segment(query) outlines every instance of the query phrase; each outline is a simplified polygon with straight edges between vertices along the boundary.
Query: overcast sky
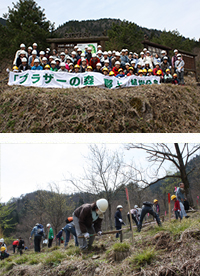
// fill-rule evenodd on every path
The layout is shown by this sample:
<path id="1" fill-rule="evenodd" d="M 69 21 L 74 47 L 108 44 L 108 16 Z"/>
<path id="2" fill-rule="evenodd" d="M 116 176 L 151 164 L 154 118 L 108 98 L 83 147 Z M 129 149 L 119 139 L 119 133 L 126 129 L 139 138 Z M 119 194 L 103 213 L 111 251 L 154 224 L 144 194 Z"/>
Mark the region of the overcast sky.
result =
<path id="1" fill-rule="evenodd" d="M 157 1 L 159 0 L 149 1 L 145 0 L 141 1 L 134 1 L 126 0 L 122 1 L 112 0 L 107 1 L 103 0 L 99 1 L 86 0 L 84 1 L 76 0 L 75 2 L 63 0 L 52 1 L 46 0 L 40 0 L 36 1 L 41 8 L 45 10 L 46 17 L 52 22 L 55 22 L 55 27 L 70 20 L 81 20 L 105 18 L 114 18 L 131 21 L 143 27 L 161 30 L 173 30 L 177 29 L 183 36 L 191 38 L 199 39 L 199 19 L 200 1 L 177 0 L 175 1 L 170 0 L 166 1 Z M 8 1 L 0 0 L 0 17 L 8 11 L 8 6 L 12 7 L 12 2 L 16 3 L 18 1 L 6 0 Z"/>
<path id="2" fill-rule="evenodd" d="M 70 193 L 75 192 L 74 188 L 64 183 L 63 179 L 71 174 L 75 177 L 79 177 L 83 172 L 83 168 L 86 165 L 84 156 L 87 156 L 89 151 L 88 145 L 83 138 L 82 143 L 78 142 L 74 143 L 73 142 L 65 144 L 64 143 L 52 144 L 48 143 L 44 144 L 32 144 L 28 143 L 24 144 L 1 144 L 1 189 L 0 202 L 6 202 L 13 197 L 19 197 L 23 194 L 29 193 L 37 190 L 38 189 L 48 189 L 48 184 L 54 182 L 60 185 L 61 190 L 66 193 Z M 125 150 L 123 151 L 125 163 L 130 163 L 132 159 L 137 169 L 141 167 L 145 168 L 149 165 L 146 159 L 146 153 L 138 150 Z M 117 139 L 113 139 L 113 141 L 106 144 L 107 149 L 112 151 L 115 150 L 123 150 L 125 145 L 121 143 L 116 143 Z M 165 168 L 172 170 L 172 168 L 169 163 L 165 163 Z M 173 145 L 169 143 L 169 147 L 173 147 Z M 103 145 L 99 143 L 98 146 Z M 78 141 L 77 136 L 76 141 Z"/>

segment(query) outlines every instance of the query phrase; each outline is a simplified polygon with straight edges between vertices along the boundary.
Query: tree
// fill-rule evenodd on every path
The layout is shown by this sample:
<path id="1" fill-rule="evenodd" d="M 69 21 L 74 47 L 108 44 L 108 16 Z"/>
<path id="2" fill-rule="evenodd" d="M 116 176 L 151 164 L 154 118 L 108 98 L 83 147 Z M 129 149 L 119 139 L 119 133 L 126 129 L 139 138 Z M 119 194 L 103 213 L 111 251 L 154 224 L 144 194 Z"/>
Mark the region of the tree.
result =
<path id="1" fill-rule="evenodd" d="M 108 203 L 108 213 L 110 228 L 111 229 L 113 228 L 112 223 L 112 204 L 113 200 L 116 195 L 121 189 L 119 189 L 123 187 L 131 181 L 132 177 L 133 170 L 127 168 L 123 161 L 123 156 L 118 152 L 109 152 L 104 145 L 100 148 L 96 145 L 90 145 L 89 148 L 89 154 L 86 158 L 87 163 L 87 167 L 85 169 L 85 176 L 77 180 L 72 179 L 65 179 L 65 181 L 70 182 L 81 192 L 89 192 L 94 194 L 99 197 L 103 197 L 107 199 Z"/>
<path id="2" fill-rule="evenodd" d="M 15 208 L 15 204 L 13 203 L 8 202 L 7 204 L 0 204 L 0 233 L 1 235 L 6 234 L 7 230 L 13 230 L 15 228 L 16 224 L 15 222 L 14 224 L 13 217 L 11 215 Z"/>
<path id="3" fill-rule="evenodd" d="M 112 28 L 108 31 L 109 41 L 105 44 L 108 49 L 113 48 L 117 50 L 121 50 L 122 48 L 126 48 L 131 49 L 135 51 L 137 51 L 141 50 L 142 46 L 141 42 L 143 38 L 144 34 L 136 24 L 129 22 L 124 20 L 124 21 L 119 24 L 117 23 L 113 23 Z"/>
<path id="4" fill-rule="evenodd" d="M 6 39 L 6 44 L 9 44 L 9 52 L 14 53 L 18 49 L 21 43 L 25 43 L 27 46 L 32 45 L 33 42 L 37 42 L 39 45 L 39 47 L 44 49 L 47 45 L 46 43 L 46 39 L 53 30 L 55 26 L 50 21 L 46 19 L 44 12 L 38 4 L 33 0 L 19 0 L 19 2 L 13 4 L 13 8 L 9 8 L 8 14 L 4 14 L 4 17 L 7 21 L 5 27 L 1 28 L 3 32 L 3 35 Z"/>
<path id="5" fill-rule="evenodd" d="M 191 205 L 193 205 L 193 200 L 191 194 L 190 184 L 188 179 L 188 175 L 196 168 L 194 167 L 188 171 L 187 168 L 188 163 L 191 156 L 200 149 L 200 145 L 195 145 L 191 148 L 187 143 L 183 144 L 182 149 L 178 143 L 174 143 L 174 151 L 166 144 L 162 143 L 157 144 L 129 144 L 127 148 L 130 149 L 138 149 L 146 151 L 147 155 L 147 159 L 149 162 L 157 165 L 156 169 L 153 176 L 154 180 L 150 182 L 146 180 L 142 177 L 141 181 L 146 184 L 146 187 L 152 185 L 156 183 L 160 180 L 172 177 L 173 178 L 177 178 L 181 179 L 185 186 L 185 192 Z M 158 177 L 160 171 L 165 161 L 168 161 L 174 164 L 177 169 L 177 173 L 172 175 L 167 174 L 163 177 Z"/>

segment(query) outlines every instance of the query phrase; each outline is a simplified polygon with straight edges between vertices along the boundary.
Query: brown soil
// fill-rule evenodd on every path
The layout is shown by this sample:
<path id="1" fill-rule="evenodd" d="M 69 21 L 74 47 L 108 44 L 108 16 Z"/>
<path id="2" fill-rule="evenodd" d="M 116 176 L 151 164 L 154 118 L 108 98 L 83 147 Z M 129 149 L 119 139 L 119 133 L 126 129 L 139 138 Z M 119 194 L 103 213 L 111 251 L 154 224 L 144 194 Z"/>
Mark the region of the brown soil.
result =
<path id="1" fill-rule="evenodd" d="M 143 86 L 132 88 L 126 88 L 114 90 L 95 88 L 71 89 L 48 89 L 24 87 L 14 86 L 10 87 L 4 82 L 0 84 L 0 132 L 31 133 L 36 132 L 47 133 L 51 132 L 64 133 L 76 132 L 83 133 L 101 133 L 105 132 L 110 133 L 180 133 L 198 133 L 200 130 L 200 120 L 199 116 L 200 104 L 200 88 L 191 77 L 186 77 L 187 86 L 161 85 Z M 0 74 L 0 79 L 5 78 L 5 74 Z"/>

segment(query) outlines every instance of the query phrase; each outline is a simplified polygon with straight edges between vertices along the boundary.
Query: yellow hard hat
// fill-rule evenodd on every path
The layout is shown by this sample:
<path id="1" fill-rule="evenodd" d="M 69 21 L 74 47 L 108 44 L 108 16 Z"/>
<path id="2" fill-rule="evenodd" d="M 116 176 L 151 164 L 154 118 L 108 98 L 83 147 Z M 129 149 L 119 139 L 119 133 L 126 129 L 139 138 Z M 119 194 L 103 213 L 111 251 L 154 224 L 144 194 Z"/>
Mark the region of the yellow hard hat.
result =
<path id="1" fill-rule="evenodd" d="M 89 69 L 93 70 L 92 66 L 87 66 L 87 69 Z"/>
<path id="2" fill-rule="evenodd" d="M 176 199 L 176 195 L 172 195 L 171 198 L 171 200 Z"/>
<path id="3" fill-rule="evenodd" d="M 162 71 L 160 70 L 158 70 L 157 73 L 157 75 L 162 75 Z"/>
<path id="4" fill-rule="evenodd" d="M 175 73 L 174 72 L 173 77 L 177 77 L 177 74 Z"/>
<path id="5" fill-rule="evenodd" d="M 114 72 L 112 71 L 110 71 L 109 76 L 114 76 Z"/>
<path id="6" fill-rule="evenodd" d="M 123 69 L 121 68 L 119 68 L 118 72 L 123 71 Z"/>
<path id="7" fill-rule="evenodd" d="M 79 68 L 80 70 L 80 66 L 77 64 L 73 67 L 75 68 Z M 89 67 L 88 65 L 87 69 Z M 91 66 L 90 65 L 90 67 L 91 67 Z"/>
<path id="8" fill-rule="evenodd" d="M 18 68 L 19 67 L 15 66 L 14 65 L 13 70 L 18 70 Z"/>
<path id="9" fill-rule="evenodd" d="M 3 245 L 1 248 L 1 251 L 5 251 L 6 249 Z"/>
<path id="10" fill-rule="evenodd" d="M 153 71 L 152 69 L 148 69 L 149 74 L 150 72 L 154 72 Z"/>
<path id="11" fill-rule="evenodd" d="M 109 68 L 105 67 L 104 66 L 103 71 L 108 71 L 108 69 Z"/>
<path id="12" fill-rule="evenodd" d="M 139 70 L 138 72 L 139 74 L 142 73 L 143 75 L 143 70 Z"/>
<path id="13" fill-rule="evenodd" d="M 144 71 L 142 72 L 147 73 L 147 70 L 145 69 L 142 70 Z"/>
<path id="14" fill-rule="evenodd" d="M 154 203 L 158 202 L 158 200 L 156 199 L 154 199 Z"/>
<path id="15" fill-rule="evenodd" d="M 170 69 L 166 69 L 166 72 L 170 72 Z"/>
<path id="16" fill-rule="evenodd" d="M 133 67 L 129 67 L 129 70 L 134 70 L 134 68 Z"/>
<path id="17" fill-rule="evenodd" d="M 46 64 L 44 68 L 46 68 L 50 69 L 50 65 L 47 64 L 47 66 Z"/>

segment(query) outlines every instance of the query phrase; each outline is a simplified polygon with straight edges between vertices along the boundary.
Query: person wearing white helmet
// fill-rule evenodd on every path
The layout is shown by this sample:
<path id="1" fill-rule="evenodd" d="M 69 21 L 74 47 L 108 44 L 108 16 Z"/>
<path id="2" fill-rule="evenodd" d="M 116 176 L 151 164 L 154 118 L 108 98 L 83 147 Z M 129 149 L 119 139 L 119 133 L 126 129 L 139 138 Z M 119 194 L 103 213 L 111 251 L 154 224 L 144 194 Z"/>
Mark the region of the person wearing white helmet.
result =
<path id="1" fill-rule="evenodd" d="M 96 69 L 96 64 L 99 63 L 100 63 L 100 61 L 98 57 L 97 57 L 95 53 L 94 54 L 93 52 L 92 57 L 89 62 L 89 66 L 90 66 L 94 69 L 92 70 Z"/>
<path id="2" fill-rule="evenodd" d="M 22 58 L 26 57 L 26 51 L 22 50 L 20 53 L 19 57 L 17 58 L 16 65 L 18 68 L 22 63 Z"/>
<path id="3" fill-rule="evenodd" d="M 171 67 L 171 60 L 169 56 L 168 56 L 166 51 L 164 50 L 162 50 L 161 53 L 161 62 L 163 62 L 165 56 L 166 57 L 168 58 L 168 62 Z"/>
<path id="4" fill-rule="evenodd" d="M 41 66 L 43 63 L 42 61 L 43 57 L 45 57 L 45 52 L 44 51 L 40 51 L 39 54 L 39 59 Z"/>
<path id="5" fill-rule="evenodd" d="M 60 62 L 66 62 L 66 56 L 64 52 L 61 52 L 60 55 Z"/>
<path id="6" fill-rule="evenodd" d="M 100 50 L 98 50 L 97 52 L 97 56 L 101 62 L 102 58 L 103 60 L 103 52 Z"/>
<path id="7" fill-rule="evenodd" d="M 4 241 L 4 238 L 1 238 L 0 241 L 0 248 L 3 247 L 5 247 L 6 248 L 5 252 L 6 250 L 7 252 L 7 247 Z"/>
<path id="8" fill-rule="evenodd" d="M 177 54 L 178 56 L 178 51 L 176 48 L 174 51 L 174 56 L 172 58 L 172 67 L 174 71 L 173 72 L 173 73 L 176 72 L 175 63 L 178 59 Z"/>
<path id="9" fill-rule="evenodd" d="M 44 68 L 48 63 L 48 59 L 44 56 L 42 59 L 41 65 L 43 68 L 44 70 Z"/>
<path id="10" fill-rule="evenodd" d="M 119 72 L 118 71 L 120 67 L 121 64 L 120 61 L 116 61 L 115 64 L 116 65 L 112 68 L 112 72 L 113 71 L 115 76 L 117 76 Z"/>
<path id="11" fill-rule="evenodd" d="M 18 69 L 19 71 L 20 72 L 28 70 L 31 70 L 31 68 L 28 64 L 27 62 L 27 58 L 25 57 L 23 57 L 21 61 L 22 61 L 22 64 L 20 65 Z"/>
<path id="12" fill-rule="evenodd" d="M 37 52 L 37 56 L 39 56 L 39 52 L 37 43 L 33 43 L 32 47 L 33 45 L 33 50 L 36 50 Z"/>
<path id="13" fill-rule="evenodd" d="M 155 64 L 158 63 L 159 63 L 160 66 L 161 62 L 161 59 L 158 54 L 159 53 L 156 53 L 153 59 L 153 63 L 155 68 Z"/>
<path id="14" fill-rule="evenodd" d="M 80 67 L 82 64 L 82 60 L 86 60 L 85 55 L 85 53 L 81 53 L 80 58 L 77 62 L 77 63 Z"/>
<path id="15" fill-rule="evenodd" d="M 129 59 L 128 58 L 125 54 L 126 53 L 126 49 L 122 49 L 121 54 L 121 58 L 120 56 L 121 60 L 121 66 L 123 69 L 124 71 L 125 69 L 125 64 L 128 63 L 129 63 Z"/>
<path id="16" fill-rule="evenodd" d="M 65 62 L 61 62 L 60 65 L 60 70 L 59 68 L 58 72 L 68 72 L 67 68 L 66 70 L 66 66 Z"/>
<path id="17" fill-rule="evenodd" d="M 102 69 L 100 68 L 102 68 L 102 64 L 100 62 L 96 64 L 96 69 L 95 67 L 94 72 L 101 73 L 102 73 Z"/>
<path id="18" fill-rule="evenodd" d="M 132 219 L 135 223 L 137 227 L 139 219 L 137 207 L 139 206 L 135 205 L 133 209 L 130 210 L 131 215 L 132 217 Z M 130 219 L 130 215 L 128 211 L 127 215 L 129 222 L 130 223 L 131 223 Z M 130 231 L 131 229 L 131 224 L 130 226 Z"/>
<path id="19" fill-rule="evenodd" d="M 146 54 L 144 61 L 145 63 L 145 67 L 147 70 L 146 65 L 148 61 L 149 67 L 148 69 L 152 69 L 153 71 L 153 57 L 151 55 L 150 50 L 149 52 L 147 49 Z"/>
<path id="20" fill-rule="evenodd" d="M 13 65 L 16 66 L 17 66 L 17 62 L 16 64 L 17 60 L 17 59 L 20 55 L 21 51 L 25 51 L 26 53 L 26 55 L 24 56 L 28 57 L 28 54 L 25 50 L 25 46 L 26 48 L 25 44 L 21 43 L 23 44 L 20 44 L 20 50 L 17 50 L 15 54 L 14 60 L 13 61 Z"/>
<path id="21" fill-rule="evenodd" d="M 140 63 L 143 69 L 144 66 L 145 68 L 145 59 L 144 52 L 140 52 L 140 58 L 138 59 L 138 63 Z"/>
<path id="22" fill-rule="evenodd" d="M 178 60 L 175 63 L 176 72 L 181 85 L 184 85 L 184 69 L 185 63 L 183 59 L 182 60 L 182 56 L 181 54 L 177 54 L 177 56 Z"/>
<path id="23" fill-rule="evenodd" d="M 76 57 L 77 61 L 81 58 L 81 54 L 82 52 L 81 48 L 79 48 L 77 49 L 77 53 Z"/>
<path id="24" fill-rule="evenodd" d="M 37 52 L 38 51 L 34 50 L 33 49 L 32 54 L 28 59 L 28 62 L 29 66 L 33 67 L 34 65 L 34 61 L 36 58 L 39 59 L 38 55 L 37 57 Z"/>
<path id="25" fill-rule="evenodd" d="M 115 226 L 116 230 L 120 230 L 122 227 L 122 225 L 126 225 L 125 224 L 122 219 L 122 215 L 121 213 L 123 209 L 123 206 L 122 205 L 118 205 L 117 208 L 117 210 L 115 214 Z M 117 238 L 119 237 L 119 233 L 116 233 L 116 238 Z"/>
<path id="26" fill-rule="evenodd" d="M 90 234 L 94 234 L 95 232 L 99 235 L 101 235 L 102 231 L 101 227 L 103 218 L 106 211 L 108 207 L 108 202 L 106 199 L 102 198 L 91 204 L 86 203 L 82 205 L 75 210 L 73 214 L 73 220 L 75 227 L 79 245 L 80 249 L 84 250 L 88 248 L 88 246 L 91 246 L 94 240 L 95 236 L 90 236 Z M 80 236 L 84 236 L 84 238 L 80 238 Z"/>
<path id="27" fill-rule="evenodd" d="M 77 57 L 76 59 L 77 54 L 76 51 L 72 51 L 71 54 L 71 59 L 74 65 L 78 64 L 77 63 Z"/>
<path id="28" fill-rule="evenodd" d="M 88 47 L 87 51 L 86 56 L 85 56 L 88 61 L 88 64 L 89 62 L 92 57 L 92 47 Z"/>
<path id="29" fill-rule="evenodd" d="M 33 49 L 32 46 L 29 46 L 27 50 L 28 54 L 28 59 L 30 57 Z"/>
<path id="30" fill-rule="evenodd" d="M 81 60 L 80 71 L 82 73 L 86 72 L 87 66 L 87 60 L 84 58 Z"/>
<path id="31" fill-rule="evenodd" d="M 52 247 L 52 243 L 54 238 L 53 228 L 52 228 L 50 223 L 49 223 L 45 226 L 47 227 L 48 235 L 48 248 Z"/>
<path id="32" fill-rule="evenodd" d="M 32 69 L 30 70 L 43 70 L 43 68 L 40 64 L 40 63 L 39 59 L 35 59 L 34 62 L 34 66 L 30 68 Z"/>

